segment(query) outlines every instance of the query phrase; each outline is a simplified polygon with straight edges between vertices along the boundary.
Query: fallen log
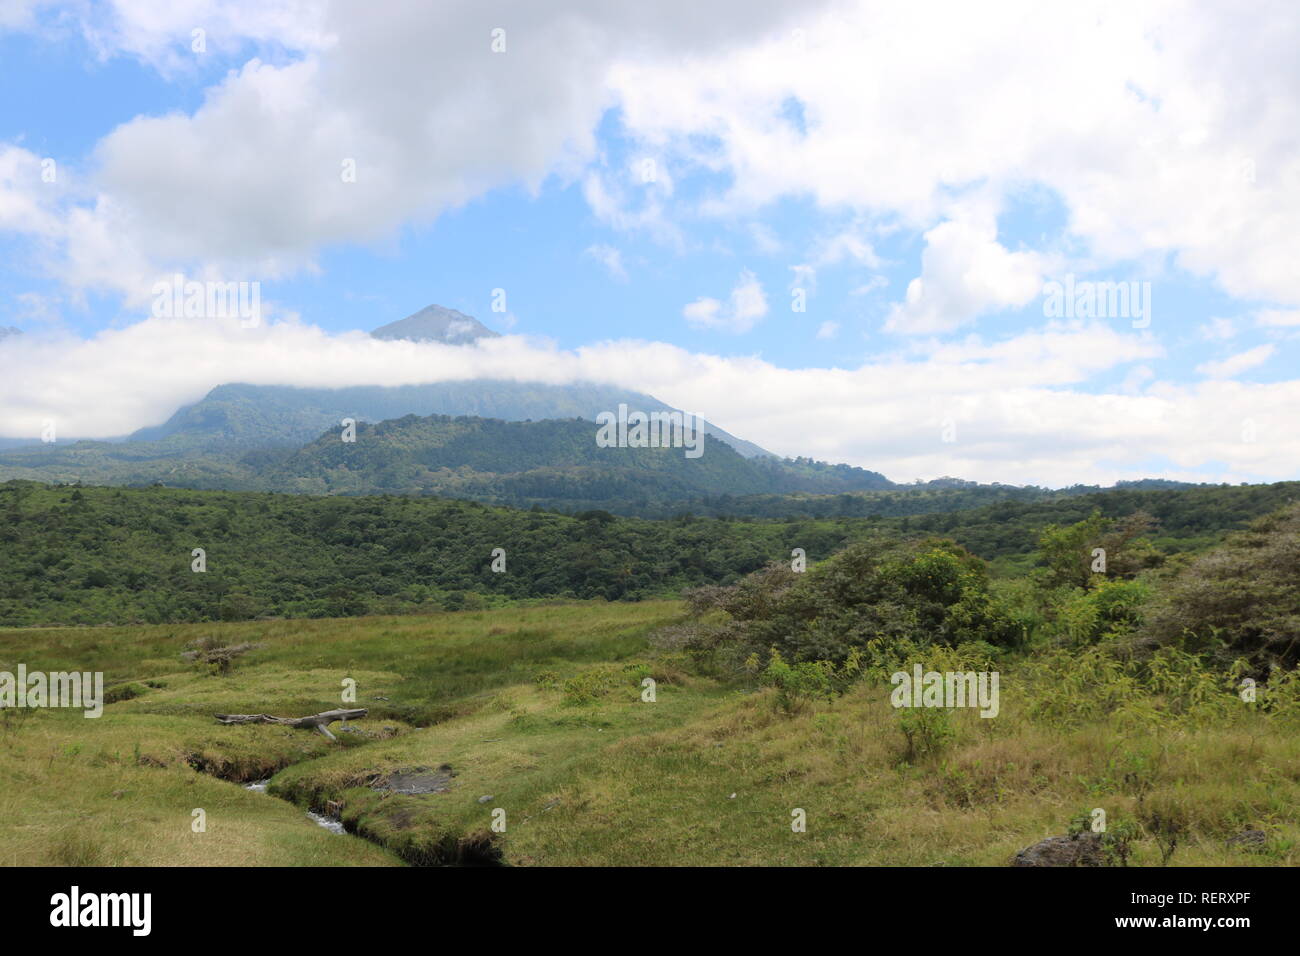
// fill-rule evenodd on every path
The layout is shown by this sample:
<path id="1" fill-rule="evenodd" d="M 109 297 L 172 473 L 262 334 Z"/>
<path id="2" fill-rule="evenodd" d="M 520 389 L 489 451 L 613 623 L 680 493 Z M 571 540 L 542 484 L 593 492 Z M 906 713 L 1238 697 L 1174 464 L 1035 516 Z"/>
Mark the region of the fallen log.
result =
<path id="1" fill-rule="evenodd" d="M 276 717 L 264 714 L 248 715 L 214 715 L 218 722 L 224 724 L 266 723 L 286 725 L 291 727 L 315 729 L 331 740 L 338 740 L 328 729 L 328 723 L 362 718 L 367 715 L 369 709 L 338 709 L 298 718 L 288 718 Z"/>

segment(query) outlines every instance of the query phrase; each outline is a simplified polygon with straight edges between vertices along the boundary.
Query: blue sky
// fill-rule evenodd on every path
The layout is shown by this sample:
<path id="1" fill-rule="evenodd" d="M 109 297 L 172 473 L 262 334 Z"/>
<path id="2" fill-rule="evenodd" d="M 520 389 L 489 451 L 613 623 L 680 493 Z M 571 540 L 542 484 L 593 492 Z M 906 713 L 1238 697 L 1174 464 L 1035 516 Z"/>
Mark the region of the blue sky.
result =
<path id="1" fill-rule="evenodd" d="M 23 0 L 0 14 L 0 324 L 21 328 L 0 350 L 12 364 L 4 429 L 21 436 L 53 416 L 75 435 L 116 434 L 161 418 L 231 375 L 306 384 L 439 375 L 471 365 L 514 377 L 608 377 L 704 412 L 731 430 L 780 451 L 854 462 L 902 479 L 952 473 L 983 480 L 1060 484 L 1163 474 L 1206 481 L 1294 478 L 1299 252 L 1300 168 L 1292 137 L 1300 107 L 1287 40 L 1297 33 L 1291 10 L 1252 30 L 1202 11 L 1184 22 L 1113 10 L 1001 12 L 976 19 L 960 5 L 921 5 L 882 24 L 874 7 L 760 4 L 740 16 L 725 3 L 687 23 L 641 11 L 593 12 L 578 4 L 565 18 L 504 4 L 397 5 L 369 15 L 329 3 L 212 4 L 197 0 L 150 9 Z M 349 330 L 374 328 L 434 302 L 459 309 L 512 337 L 511 356 L 421 354 L 350 366 L 333 358 Z M 149 313 L 152 281 L 170 274 L 259 283 L 267 320 L 255 335 L 223 339 L 220 322 L 163 328 Z M 1058 320 L 1045 312 L 1044 284 L 1071 275 L 1075 283 L 1149 282 L 1152 321 L 1135 327 L 1129 314 Z M 1088 28 L 1099 36 L 1050 50 L 1042 42 Z M 271 336 L 295 338 L 299 362 L 287 363 Z M 358 181 L 342 184 L 330 171 L 352 159 Z M 508 30 L 507 50 L 488 49 L 495 24 Z M 140 341 L 159 351 L 141 376 Z M 39 178 L 46 159 L 57 162 L 57 183 Z M 935 444 L 949 418 L 960 438 Z M 504 289 L 508 312 L 492 311 L 495 289 Z"/>

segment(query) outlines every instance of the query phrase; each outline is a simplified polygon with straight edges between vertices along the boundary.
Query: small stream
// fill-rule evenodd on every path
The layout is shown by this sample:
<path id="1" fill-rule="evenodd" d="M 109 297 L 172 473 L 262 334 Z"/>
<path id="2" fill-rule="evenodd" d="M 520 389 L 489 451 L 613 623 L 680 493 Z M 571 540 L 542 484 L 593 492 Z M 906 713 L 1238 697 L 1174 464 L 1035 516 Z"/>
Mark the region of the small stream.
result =
<path id="1" fill-rule="evenodd" d="M 454 852 L 449 854 L 442 848 L 403 847 L 392 850 L 379 840 L 367 835 L 363 828 L 353 836 L 389 850 L 409 866 L 505 866 L 499 845 L 489 836 L 478 834 L 461 839 Z M 417 768 L 416 772 L 389 775 L 388 782 L 400 784 L 400 789 L 390 791 L 412 794 L 445 792 L 451 768 L 445 764 L 435 773 L 424 772 L 428 768 Z M 335 835 L 348 835 L 341 821 L 308 809 L 305 814 L 313 823 Z M 268 778 L 241 785 L 249 791 L 268 795 Z"/>
<path id="2" fill-rule="evenodd" d="M 334 834 L 342 834 L 346 832 L 342 823 L 324 815 L 308 810 L 305 815 L 319 826 Z M 246 784 L 245 789 L 262 794 L 267 792 L 268 779 Z"/>
<path id="3" fill-rule="evenodd" d="M 321 827 L 332 833 L 339 834 L 343 834 L 346 832 L 342 823 L 333 819 L 318 813 L 308 810 L 306 813 L 307 817 Z"/>

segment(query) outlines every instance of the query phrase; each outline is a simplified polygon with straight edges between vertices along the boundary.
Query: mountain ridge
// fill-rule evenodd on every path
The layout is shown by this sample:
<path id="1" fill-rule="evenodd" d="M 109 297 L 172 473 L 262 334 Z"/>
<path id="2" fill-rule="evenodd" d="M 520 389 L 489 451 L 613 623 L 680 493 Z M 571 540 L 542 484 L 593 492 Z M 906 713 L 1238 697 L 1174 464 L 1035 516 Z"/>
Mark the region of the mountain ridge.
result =
<path id="1" fill-rule="evenodd" d="M 468 344 L 483 338 L 495 338 L 501 335 L 469 315 L 436 304 L 432 304 L 404 318 L 384 325 L 371 331 L 371 336 L 382 340 L 402 340 L 418 342 L 434 341 L 454 345 Z"/>
<path id="2" fill-rule="evenodd" d="M 580 417 L 594 422 L 599 411 L 615 411 L 620 403 L 645 412 L 678 410 L 650 396 L 616 387 L 587 383 L 557 385 L 489 379 L 396 386 L 351 386 L 328 388 L 232 383 L 215 387 L 200 401 L 181 408 L 164 423 L 135 431 L 126 440 L 147 443 L 187 434 L 196 448 L 211 449 L 226 442 L 235 447 L 300 445 L 309 441 L 346 418 L 373 423 L 411 415 L 466 415 L 514 421 Z M 704 432 L 727 443 L 745 457 L 777 456 L 706 421 Z"/>
<path id="3" fill-rule="evenodd" d="M 688 500 L 712 494 L 837 493 L 895 487 L 883 475 L 863 469 L 742 456 L 725 442 L 705 434 L 702 456 L 689 459 L 682 448 L 634 448 L 600 447 L 596 441 L 597 426 L 582 418 L 516 422 L 469 416 L 407 416 L 374 424 L 357 423 L 352 441 L 343 441 L 344 429 L 336 426 L 296 451 L 281 455 L 247 456 L 241 461 L 257 469 L 263 489 L 286 488 L 316 494 L 433 494 L 522 507 L 611 507 Z"/>

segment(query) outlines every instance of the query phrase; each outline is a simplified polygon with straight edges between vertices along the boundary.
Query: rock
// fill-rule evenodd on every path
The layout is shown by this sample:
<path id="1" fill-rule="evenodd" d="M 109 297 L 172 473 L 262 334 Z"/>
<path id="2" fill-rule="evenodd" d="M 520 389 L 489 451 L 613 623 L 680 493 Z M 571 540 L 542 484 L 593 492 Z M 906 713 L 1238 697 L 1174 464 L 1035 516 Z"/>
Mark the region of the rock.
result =
<path id="1" fill-rule="evenodd" d="M 1227 845 L 1249 850 L 1263 849 L 1267 843 L 1267 835 L 1265 831 L 1259 830 L 1246 830 L 1226 840 Z"/>
<path id="2" fill-rule="evenodd" d="M 454 774 L 449 765 L 444 764 L 435 772 L 426 767 L 405 768 L 374 775 L 368 780 L 368 785 L 371 789 L 397 793 L 416 795 L 448 792 Z"/>
<path id="3" fill-rule="evenodd" d="M 478 803 L 484 804 L 493 800 L 495 796 L 491 795 L 483 795 L 478 798 Z"/>
<path id="4" fill-rule="evenodd" d="M 1024 849 L 1017 853 L 1012 865 L 1019 866 L 1067 867 L 1072 866 L 1105 866 L 1105 858 L 1099 834 L 1087 832 L 1080 834 L 1051 837 Z"/>

